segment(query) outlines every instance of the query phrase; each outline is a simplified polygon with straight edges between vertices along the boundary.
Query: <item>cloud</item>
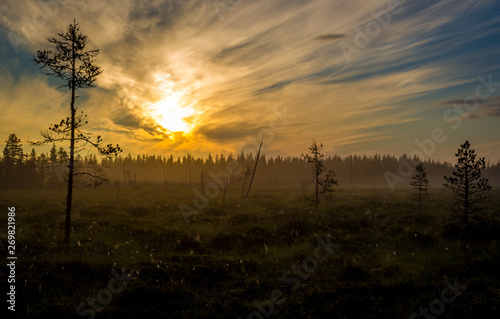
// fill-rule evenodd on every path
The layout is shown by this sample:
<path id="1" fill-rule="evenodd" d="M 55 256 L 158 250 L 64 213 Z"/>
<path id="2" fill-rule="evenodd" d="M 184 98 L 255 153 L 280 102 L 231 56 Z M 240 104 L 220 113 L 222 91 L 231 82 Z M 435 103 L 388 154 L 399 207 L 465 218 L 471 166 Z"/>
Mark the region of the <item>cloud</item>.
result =
<path id="1" fill-rule="evenodd" d="M 448 100 L 443 102 L 439 102 L 438 105 L 446 106 L 453 105 L 463 105 L 464 101 L 464 99 L 451 99 L 453 100 Z"/>
<path id="2" fill-rule="evenodd" d="M 263 41 L 257 37 L 250 40 L 247 40 L 241 43 L 224 48 L 219 52 L 215 56 L 213 60 L 216 63 L 221 63 L 229 65 L 245 65 L 249 63 L 253 63 L 261 59 L 265 59 L 265 55 L 261 54 L 264 52 L 270 52 L 279 48 L 277 45 L 267 41 Z"/>
<path id="3" fill-rule="evenodd" d="M 340 34 L 335 33 L 331 34 L 327 34 L 321 35 L 313 39 L 318 40 L 328 41 L 331 40 L 337 40 L 345 37 L 345 34 Z"/>
<path id="4" fill-rule="evenodd" d="M 482 114 L 489 116 L 496 117 L 500 117 L 500 96 L 495 96 L 488 100 L 488 102 L 482 107 L 483 111 Z"/>
<path id="5" fill-rule="evenodd" d="M 201 134 L 205 136 L 210 139 L 222 142 L 242 142 L 248 137 L 252 135 L 257 135 L 259 126 L 241 121 L 242 122 L 234 122 L 226 124 L 212 124 L 203 126 L 197 131 Z"/>
<path id="6" fill-rule="evenodd" d="M 476 99 L 480 102 L 479 110 L 480 114 L 475 113 L 466 113 L 465 118 L 469 120 L 475 120 L 481 118 L 481 114 L 483 116 L 500 117 L 500 96 L 495 96 L 486 100 L 480 99 Z M 467 101 L 463 99 L 452 99 L 444 102 L 439 102 L 438 105 L 446 106 L 455 105 L 461 106 L 467 103 Z"/>

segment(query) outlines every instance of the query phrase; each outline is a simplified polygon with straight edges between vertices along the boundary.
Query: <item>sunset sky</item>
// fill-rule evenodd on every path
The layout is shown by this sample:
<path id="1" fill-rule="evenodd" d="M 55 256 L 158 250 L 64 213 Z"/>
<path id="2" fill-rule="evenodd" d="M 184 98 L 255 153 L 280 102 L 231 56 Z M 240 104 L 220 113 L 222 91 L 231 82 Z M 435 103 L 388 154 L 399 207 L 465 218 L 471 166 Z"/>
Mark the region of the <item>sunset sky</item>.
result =
<path id="1" fill-rule="evenodd" d="M 51 48 L 46 39 L 63 31 L 76 18 L 83 33 L 89 37 L 88 49 L 101 49 L 96 61 L 105 71 L 97 79 L 95 88 L 80 91 L 77 106 L 89 115 L 87 130 L 103 136 L 106 143 L 120 144 L 126 154 L 182 155 L 188 152 L 197 156 L 218 153 L 237 153 L 260 140 L 259 132 L 264 133 L 264 151 L 266 155 L 299 155 L 305 152 L 313 139 L 324 143 L 328 154 L 408 154 L 420 149 L 416 140 L 430 139 L 437 128 L 447 138 L 424 155 L 433 159 L 452 160 L 459 145 L 468 139 L 479 154 L 494 162 L 500 161 L 500 4 L 498 0 L 426 0 L 416 1 L 352 0 L 119 0 L 104 1 L 54 0 L 3 0 L 0 5 L 0 148 L 9 134 L 14 133 L 24 140 L 40 138 L 39 131 L 69 115 L 69 90 L 58 89 L 58 81 L 45 75 L 30 60 L 37 50 Z"/>

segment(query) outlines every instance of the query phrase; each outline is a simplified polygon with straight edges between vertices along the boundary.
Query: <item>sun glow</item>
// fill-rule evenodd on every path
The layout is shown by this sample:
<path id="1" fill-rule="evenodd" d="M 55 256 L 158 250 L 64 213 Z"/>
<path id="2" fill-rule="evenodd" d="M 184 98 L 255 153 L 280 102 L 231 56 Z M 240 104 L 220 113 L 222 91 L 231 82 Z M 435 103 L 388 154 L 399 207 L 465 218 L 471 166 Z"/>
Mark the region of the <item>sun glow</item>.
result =
<path id="1" fill-rule="evenodd" d="M 168 79 L 162 79 L 159 84 L 159 88 L 161 96 L 160 100 L 152 104 L 150 108 L 149 113 L 154 120 L 166 130 L 171 133 L 179 132 L 188 133 L 191 131 L 193 123 L 190 118 L 196 113 L 194 109 L 187 104 L 185 92 L 175 89 L 173 82 Z"/>
<path id="2" fill-rule="evenodd" d="M 179 103 L 179 94 L 172 94 L 153 104 L 153 110 L 152 115 L 157 123 L 159 124 L 169 131 L 174 132 L 189 132 L 191 129 L 191 125 L 186 120 L 189 116 L 193 115 L 194 111 L 190 108 Z"/>

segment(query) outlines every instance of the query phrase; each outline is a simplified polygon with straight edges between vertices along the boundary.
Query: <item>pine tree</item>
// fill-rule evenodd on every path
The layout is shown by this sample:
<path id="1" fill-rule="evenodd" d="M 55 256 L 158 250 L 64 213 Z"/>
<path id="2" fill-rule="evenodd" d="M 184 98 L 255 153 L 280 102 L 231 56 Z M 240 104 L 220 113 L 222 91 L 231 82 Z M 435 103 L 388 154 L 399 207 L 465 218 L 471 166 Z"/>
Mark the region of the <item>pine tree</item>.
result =
<path id="1" fill-rule="evenodd" d="M 47 143 L 66 141 L 70 141 L 69 154 L 66 208 L 65 241 L 70 242 L 71 214 L 73 191 L 75 148 L 78 142 L 95 147 L 100 153 L 106 156 L 115 155 L 122 150 L 117 146 L 113 147 L 110 143 L 105 147 L 101 146 L 102 139 L 99 135 L 96 141 L 91 141 L 90 133 L 82 131 L 81 127 L 87 124 L 86 115 L 82 112 L 78 115 L 75 103 L 76 97 L 76 90 L 93 87 L 97 76 L 102 73 L 101 68 L 94 64 L 95 57 L 99 54 L 99 50 L 85 51 L 88 40 L 80 31 L 79 24 L 73 21 L 64 33 L 59 33 L 58 38 L 52 37 L 47 40 L 55 46 L 55 50 L 48 50 L 38 51 L 33 60 L 36 65 L 48 69 L 47 75 L 53 75 L 62 80 L 61 88 L 67 88 L 71 91 L 70 108 L 70 116 L 62 120 L 57 124 L 51 125 L 47 131 L 42 132 L 42 136 L 45 140 L 41 142 L 34 142 L 33 145 L 43 145 Z"/>
<path id="2" fill-rule="evenodd" d="M 454 195 L 454 204 L 453 217 L 457 218 L 461 221 L 462 231 L 461 238 L 465 248 L 467 247 L 469 234 L 468 230 L 469 226 L 469 219 L 478 214 L 481 210 L 481 206 L 486 199 L 485 193 L 493 188 L 488 183 L 488 179 L 481 178 L 481 173 L 485 166 L 485 158 L 476 159 L 477 155 L 473 149 L 470 149 L 470 144 L 467 140 L 461 147 L 455 155 L 458 159 L 457 163 L 453 172 L 453 176 L 449 177 L 445 177 L 446 182 L 444 186 L 450 189 Z"/>
<path id="3" fill-rule="evenodd" d="M 21 141 L 15 134 L 10 134 L 6 141 L 5 139 L 6 145 L 3 151 L 2 164 L 2 186 L 7 187 L 17 187 L 21 186 L 20 178 L 23 167 L 24 154 L 23 151 Z"/>
<path id="4" fill-rule="evenodd" d="M 12 163 L 15 163 L 23 160 L 23 153 L 21 141 L 15 134 L 10 134 L 8 138 L 5 142 L 6 142 L 6 145 L 3 151 L 3 160 L 6 161 L 12 161 Z"/>
<path id="5" fill-rule="evenodd" d="M 318 145 L 314 139 L 312 144 L 309 148 L 309 154 L 302 154 L 302 157 L 306 159 L 308 163 L 313 163 L 312 171 L 313 169 L 313 180 L 315 187 L 315 191 L 314 195 L 315 201 L 315 210 L 318 211 L 319 197 L 320 194 L 326 194 L 334 192 L 332 186 L 338 185 L 338 181 L 335 178 L 336 174 L 333 170 L 329 170 L 324 178 L 321 177 L 325 170 L 323 157 L 324 155 L 321 151 L 323 147 L 323 144 Z"/>
<path id="6" fill-rule="evenodd" d="M 416 172 L 414 176 L 412 178 L 413 182 L 410 182 L 410 186 L 413 186 L 418 193 L 419 208 L 419 212 L 421 215 L 422 211 L 422 199 L 423 195 L 426 195 L 428 190 L 429 184 L 429 180 L 428 182 L 426 174 L 427 175 L 422 163 L 419 163 L 416 167 Z"/>

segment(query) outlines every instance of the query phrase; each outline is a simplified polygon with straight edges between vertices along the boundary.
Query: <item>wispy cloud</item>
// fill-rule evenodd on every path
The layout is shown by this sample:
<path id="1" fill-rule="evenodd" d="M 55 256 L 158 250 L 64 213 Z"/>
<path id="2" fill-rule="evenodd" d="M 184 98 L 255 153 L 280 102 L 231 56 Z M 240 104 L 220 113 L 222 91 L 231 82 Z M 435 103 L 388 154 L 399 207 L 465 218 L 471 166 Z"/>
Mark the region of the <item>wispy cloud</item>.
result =
<path id="1" fill-rule="evenodd" d="M 340 34 L 334 33 L 332 34 L 326 34 L 318 36 L 315 38 L 313 39 L 318 40 L 328 41 L 331 40 L 337 40 L 345 37 L 345 35 L 344 34 Z"/>
<path id="2" fill-rule="evenodd" d="M 466 119 L 471 120 L 475 120 L 480 118 L 483 116 L 500 117 L 500 96 L 494 96 L 486 100 L 477 98 L 476 99 L 480 105 L 479 112 L 480 114 L 476 113 L 472 113 L 468 112 L 464 115 Z M 463 99 L 453 99 L 443 102 L 439 102 L 438 105 L 447 106 L 453 106 L 462 107 L 467 102 Z"/>
<path id="3" fill-rule="evenodd" d="M 487 103 L 482 107 L 483 111 L 482 114 L 489 116 L 496 117 L 500 117 L 500 96 L 495 96 L 487 101 Z"/>
<path id="4" fill-rule="evenodd" d="M 443 102 L 439 102 L 438 105 L 446 106 L 455 105 L 462 105 L 465 103 L 465 99 L 454 99 L 446 101 Z M 479 103 L 484 103 L 484 100 L 476 98 Z"/>

